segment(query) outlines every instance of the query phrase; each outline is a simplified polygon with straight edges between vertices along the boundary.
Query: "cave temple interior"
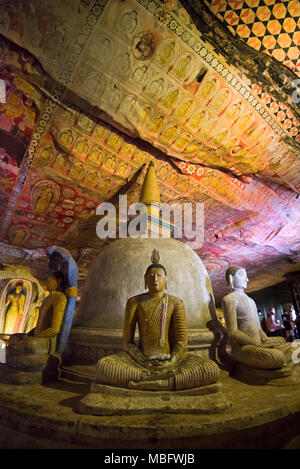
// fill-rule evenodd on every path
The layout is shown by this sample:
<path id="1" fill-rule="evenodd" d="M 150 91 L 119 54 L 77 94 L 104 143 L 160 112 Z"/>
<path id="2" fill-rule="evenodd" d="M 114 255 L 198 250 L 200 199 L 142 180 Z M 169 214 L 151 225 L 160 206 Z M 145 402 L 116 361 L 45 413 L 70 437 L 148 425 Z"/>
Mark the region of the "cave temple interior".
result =
<path id="1" fill-rule="evenodd" d="M 129 203 L 138 202 L 141 188 L 149 163 L 153 162 L 162 202 L 169 204 L 200 203 L 204 208 L 204 241 L 191 246 L 207 269 L 218 312 L 227 289 L 224 272 L 231 265 L 243 266 L 247 271 L 249 282 L 247 291 L 264 314 L 268 306 L 278 307 L 279 319 L 283 307 L 293 303 L 296 313 L 300 314 L 300 128 L 299 124 L 300 80 L 300 4 L 297 0 L 0 0 L 0 269 L 27 269 L 44 287 L 49 265 L 43 251 L 50 246 L 61 246 L 71 253 L 78 267 L 79 297 L 91 265 L 110 240 L 99 238 L 96 233 L 97 207 L 101 202 L 111 202 L 117 209 L 120 195 L 126 195 Z M 23 447 L 36 447 L 37 435 L 26 436 L 24 429 Z M 260 421 L 259 427 L 277 425 L 280 413 L 271 420 Z M 206 434 L 202 439 L 204 447 L 214 447 Z M 70 437 L 68 446 L 85 444 Z M 177 437 L 173 447 L 184 448 Z M 190 243 L 183 233 L 181 242 Z M 190 448 L 197 443 L 193 434 Z M 227 444 L 220 440 L 219 447 Z"/>

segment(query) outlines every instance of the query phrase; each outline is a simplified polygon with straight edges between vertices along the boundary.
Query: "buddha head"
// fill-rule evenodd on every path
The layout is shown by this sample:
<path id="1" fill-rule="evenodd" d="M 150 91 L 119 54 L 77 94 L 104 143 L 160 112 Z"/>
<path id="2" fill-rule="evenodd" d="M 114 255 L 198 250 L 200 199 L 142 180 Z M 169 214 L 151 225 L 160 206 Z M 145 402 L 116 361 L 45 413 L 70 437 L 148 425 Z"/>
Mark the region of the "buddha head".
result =
<path id="1" fill-rule="evenodd" d="M 158 251 L 155 248 L 152 253 L 151 259 L 152 263 L 147 269 L 145 275 L 145 288 L 148 288 L 150 293 L 156 293 L 164 291 L 167 286 L 166 284 L 167 278 L 167 273 L 165 267 L 159 263 L 159 259 L 160 259 Z"/>
<path id="2" fill-rule="evenodd" d="M 237 266 L 230 266 L 226 271 L 226 279 L 228 284 L 232 291 L 233 290 L 239 289 L 243 290 L 247 287 L 248 279 L 246 271 L 243 267 Z"/>
<path id="3" fill-rule="evenodd" d="M 20 294 L 22 292 L 23 288 L 23 283 L 21 282 L 17 282 L 15 285 L 15 290 L 16 294 Z"/>
<path id="4" fill-rule="evenodd" d="M 49 292 L 59 291 L 62 289 L 64 276 L 63 276 L 62 272 L 58 271 L 57 272 L 51 273 L 48 277 L 46 283 L 46 287 Z"/>

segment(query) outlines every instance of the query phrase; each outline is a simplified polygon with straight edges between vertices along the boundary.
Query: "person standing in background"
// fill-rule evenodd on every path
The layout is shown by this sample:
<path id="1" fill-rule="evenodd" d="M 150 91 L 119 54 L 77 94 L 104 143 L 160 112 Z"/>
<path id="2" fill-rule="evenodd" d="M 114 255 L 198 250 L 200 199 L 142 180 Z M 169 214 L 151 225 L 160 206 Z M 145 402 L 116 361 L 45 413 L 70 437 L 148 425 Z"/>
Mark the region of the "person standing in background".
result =
<path id="1" fill-rule="evenodd" d="M 293 305 L 290 305 L 288 312 L 290 316 L 291 324 L 293 332 L 294 338 L 300 339 L 300 328 L 299 317 L 298 319 Z"/>
<path id="2" fill-rule="evenodd" d="M 268 336 L 282 336 L 282 331 L 283 333 L 284 326 L 282 326 L 276 318 L 276 312 L 274 307 L 268 309 L 268 311 L 266 323 L 267 333 Z"/>
<path id="3" fill-rule="evenodd" d="M 289 311 L 285 310 L 282 315 L 281 315 L 285 331 L 286 340 L 289 341 L 293 341 L 294 339 L 294 333 L 292 325 L 291 318 Z"/>

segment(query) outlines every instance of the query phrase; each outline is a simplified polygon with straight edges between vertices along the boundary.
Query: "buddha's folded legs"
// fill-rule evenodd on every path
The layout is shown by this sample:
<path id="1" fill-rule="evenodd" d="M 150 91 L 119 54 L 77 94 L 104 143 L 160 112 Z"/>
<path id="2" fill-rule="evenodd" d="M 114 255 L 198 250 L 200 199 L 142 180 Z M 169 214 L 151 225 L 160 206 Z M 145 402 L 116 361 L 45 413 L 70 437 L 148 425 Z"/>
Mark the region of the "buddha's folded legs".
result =
<path id="1" fill-rule="evenodd" d="M 179 365 L 177 373 L 175 375 L 175 389 L 177 390 L 190 389 L 215 383 L 218 380 L 220 372 L 219 368 L 215 362 L 211 360 L 202 361 L 197 355 L 191 354 L 187 354 L 182 360 Z"/>
<path id="2" fill-rule="evenodd" d="M 240 350 L 240 351 L 234 354 L 234 357 L 241 363 L 248 366 L 259 369 L 266 369 L 272 370 L 281 369 L 285 365 L 287 360 L 283 351 L 273 348 L 266 348 L 253 345 L 244 345 Z"/>
<path id="3" fill-rule="evenodd" d="M 280 337 L 270 337 L 267 342 L 268 342 L 269 345 L 271 345 L 282 352 L 285 356 L 287 361 L 291 360 L 292 350 L 291 343 L 287 342 L 286 341 L 284 338 Z"/>
<path id="4" fill-rule="evenodd" d="M 124 352 L 120 352 L 116 354 L 107 356 L 100 359 L 97 364 L 97 382 L 100 383 L 115 386 L 127 387 L 129 381 L 133 381 L 137 382 L 146 380 L 149 374 L 148 370 L 135 362 L 129 355 Z"/>
<path id="5" fill-rule="evenodd" d="M 187 354 L 178 365 L 176 369 L 170 372 L 168 376 L 162 380 L 162 376 L 157 375 L 157 378 L 153 375 L 149 373 L 149 370 L 136 363 L 131 357 L 124 352 L 101 358 L 97 365 L 97 382 L 109 385 L 127 387 L 129 383 L 141 383 L 141 390 L 145 384 L 145 389 L 155 389 L 155 382 L 157 379 L 157 389 L 167 388 L 179 390 L 190 389 L 215 383 L 218 379 L 219 375 L 219 369 L 215 362 L 210 360 L 202 361 L 198 356 L 191 354 Z"/>
<path id="6" fill-rule="evenodd" d="M 276 347 L 280 347 L 282 346 L 289 345 L 283 337 L 268 337 L 267 339 L 267 343 Z"/>

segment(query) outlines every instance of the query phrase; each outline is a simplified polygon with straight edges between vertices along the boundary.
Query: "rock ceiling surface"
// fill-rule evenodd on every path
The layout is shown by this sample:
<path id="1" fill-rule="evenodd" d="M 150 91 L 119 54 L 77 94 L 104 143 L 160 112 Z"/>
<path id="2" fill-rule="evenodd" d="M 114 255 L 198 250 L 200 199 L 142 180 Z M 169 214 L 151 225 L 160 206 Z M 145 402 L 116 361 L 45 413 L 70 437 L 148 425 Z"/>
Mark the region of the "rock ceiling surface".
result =
<path id="1" fill-rule="evenodd" d="M 39 265 L 46 271 L 40 256 L 41 249 L 54 243 L 69 248 L 78 262 L 81 280 L 85 277 L 88 267 L 103 245 L 97 237 L 95 208 L 102 201 L 117 202 L 119 194 L 127 194 L 130 201 L 137 201 L 147 162 L 154 161 L 164 202 L 204 202 L 205 242 L 196 251 L 207 267 L 217 300 L 226 292 L 224 273 L 229 264 L 238 264 L 247 267 L 251 291 L 282 281 L 283 273 L 299 268 L 299 203 L 300 175 L 299 149 L 300 133 L 297 110 L 291 99 L 279 100 L 281 89 L 271 84 L 266 91 L 257 80 L 251 80 L 251 72 L 243 73 L 219 52 L 218 43 L 214 45 L 209 31 L 204 34 L 197 24 L 197 8 L 191 12 L 194 1 L 118 0 L 91 0 L 23 1 L 0 1 L 0 78 L 6 82 L 6 103 L 0 103 L 0 216 L 0 249 L 2 262 L 26 262 L 35 269 Z M 232 44 L 239 40 L 232 35 L 243 37 L 236 23 L 228 21 L 228 10 L 223 4 L 230 4 L 233 19 L 234 4 L 247 3 L 250 9 L 266 6 L 275 14 L 272 1 L 225 2 L 205 1 L 206 14 L 217 28 L 228 28 L 220 21 L 227 21 Z M 281 45 L 292 62 L 269 51 L 265 44 L 258 47 L 248 37 L 246 47 L 275 64 L 290 81 L 299 77 L 299 56 L 290 58 L 288 49 Z M 298 24 L 299 10 L 290 10 L 296 2 L 284 2 L 287 18 Z M 299 30 L 296 25 L 291 33 L 295 45 L 290 45 L 293 50 L 299 45 Z M 268 35 L 280 40 L 264 25 Z"/>

